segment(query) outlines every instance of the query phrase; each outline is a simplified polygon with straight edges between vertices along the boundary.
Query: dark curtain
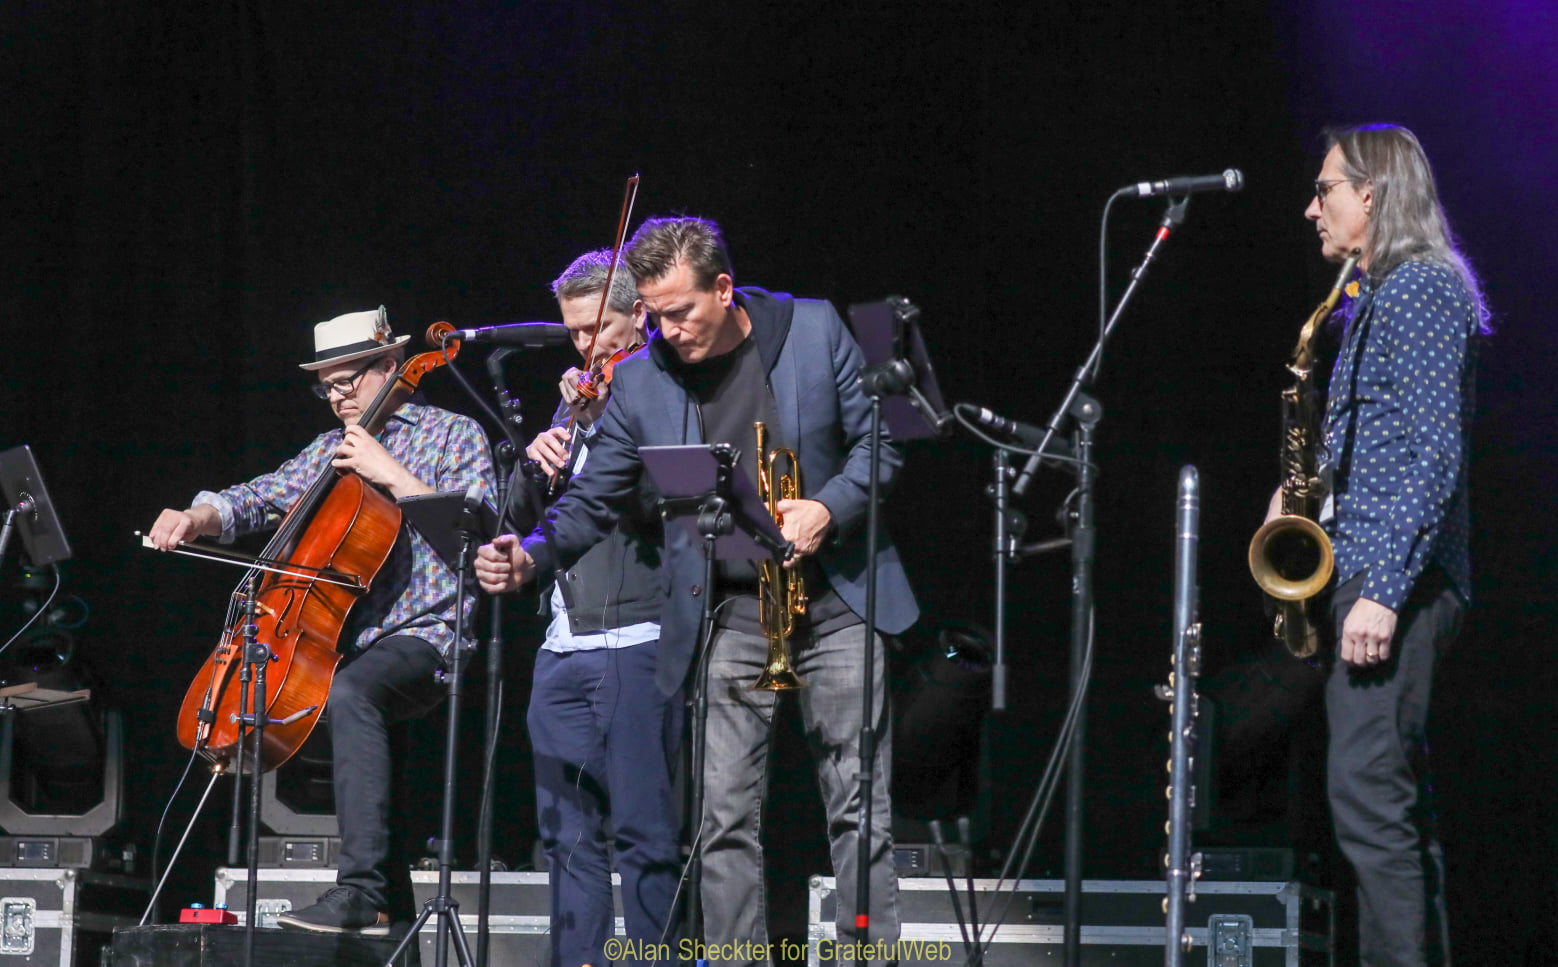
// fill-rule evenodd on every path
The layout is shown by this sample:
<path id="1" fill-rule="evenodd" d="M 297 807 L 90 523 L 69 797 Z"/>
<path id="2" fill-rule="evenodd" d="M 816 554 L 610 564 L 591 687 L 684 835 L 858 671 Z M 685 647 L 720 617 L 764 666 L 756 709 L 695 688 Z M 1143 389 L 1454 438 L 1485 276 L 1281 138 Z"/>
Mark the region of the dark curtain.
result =
<path id="1" fill-rule="evenodd" d="M 129 825 L 145 840 L 184 761 L 171 736 L 173 713 L 195 665 L 213 643 L 233 573 L 140 551 L 133 536 L 163 508 L 270 468 L 330 424 L 298 373 L 314 321 L 383 303 L 400 333 L 446 318 L 462 326 L 554 316 L 545 283 L 583 249 L 609 244 L 624 177 L 643 173 L 638 216 L 682 211 L 718 218 L 726 228 L 741 282 L 851 303 L 900 292 L 918 302 L 946 392 L 1032 422 L 1044 419 L 1097 334 L 1097 232 L 1102 199 L 1127 182 L 1240 166 L 1250 186 L 1241 196 L 1199 196 L 1105 355 L 1101 379 L 1098 671 L 1089 736 L 1088 875 L 1154 877 L 1162 832 L 1162 711 L 1148 689 L 1168 671 L 1173 485 L 1181 463 L 1197 463 L 1204 483 L 1203 608 L 1212 663 L 1229 664 L 1261 647 L 1264 622 L 1242 559 L 1274 480 L 1278 389 L 1297 328 L 1332 277 L 1302 216 L 1322 123 L 1391 117 L 1420 129 L 1500 319 L 1485 356 L 1473 471 L 1479 604 L 1441 679 L 1435 720 L 1460 950 L 1552 950 L 1555 760 L 1549 648 L 1553 382 L 1547 293 L 1551 145 L 1520 133 L 1551 122 L 1551 93 L 1500 119 L 1497 91 L 1465 96 L 1482 121 L 1463 124 L 1449 75 L 1414 104 L 1378 78 L 1350 85 L 1327 70 L 1365 71 L 1369 57 L 1327 60 L 1332 35 L 1306 4 L 952 4 L 913 12 L 893 4 L 635 5 L 593 0 L 565 6 L 465 1 L 384 5 L 236 2 L 203 4 L 11 3 L 0 9 L 0 80 L 6 95 L 0 261 L 8 349 L 0 363 L 0 446 L 32 443 L 77 553 L 66 582 L 95 609 L 82 646 L 115 704 L 133 711 Z M 990 621 L 988 453 L 966 437 L 915 446 L 888 515 L 927 611 L 925 637 L 944 619 Z M 1012 578 L 1013 709 L 993 724 L 992 846 L 1003 849 L 1059 720 L 1066 672 L 1068 561 L 1057 555 L 1023 564 Z M 521 616 L 512 629 L 499 853 L 522 859 L 535 832 L 521 712 L 538 625 Z M 826 864 L 803 756 L 781 756 L 775 811 L 795 828 L 774 858 L 777 917 L 794 926 L 801 878 Z M 1110 293 L 1117 297 L 1159 219 L 1158 203 L 1120 205 L 1110 227 Z M 513 372 L 531 430 L 542 425 L 565 354 L 527 357 Z M 1034 537 L 1047 536 L 1072 481 L 1052 473 L 1024 501 Z M 222 819 L 212 815 L 177 897 L 205 899 Z M 21 623 L 14 557 L 0 574 L 0 631 Z M 1059 875 L 1060 826 L 1052 819 L 1032 875 Z M 428 728 L 420 786 L 435 784 L 439 741 Z M 432 380 L 433 401 L 470 411 L 450 380 Z M 1443 54 L 1429 32 L 1396 63 Z M 1551 67 L 1530 74 L 1552 91 Z"/>

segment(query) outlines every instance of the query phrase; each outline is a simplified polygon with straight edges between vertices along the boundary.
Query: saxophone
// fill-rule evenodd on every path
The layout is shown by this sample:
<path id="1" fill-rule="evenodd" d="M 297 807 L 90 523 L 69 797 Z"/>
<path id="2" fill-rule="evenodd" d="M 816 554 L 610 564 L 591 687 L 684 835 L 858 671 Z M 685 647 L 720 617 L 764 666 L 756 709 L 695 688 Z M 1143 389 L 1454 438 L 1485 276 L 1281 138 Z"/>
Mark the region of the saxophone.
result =
<path id="1" fill-rule="evenodd" d="M 1295 381 L 1281 393 L 1282 417 L 1280 515 L 1266 522 L 1253 536 L 1248 553 L 1249 568 L 1258 586 L 1277 602 L 1273 632 L 1295 657 L 1308 658 L 1318 649 L 1318 631 L 1309 612 L 1308 602 L 1326 586 L 1335 570 L 1332 544 L 1317 519 L 1328 490 L 1318 471 L 1322 408 L 1313 381 L 1313 338 L 1335 308 L 1362 254 L 1356 249 L 1347 258 L 1330 292 L 1303 326 L 1291 361 L 1286 365 Z"/>
<path id="2" fill-rule="evenodd" d="M 782 691 L 806 687 L 806 682 L 793 671 L 789 651 L 789 638 L 793 634 L 796 617 L 805 615 L 808 605 L 808 596 L 800 566 L 787 569 L 771 557 L 759 561 L 759 620 L 768 644 L 764 670 L 750 688 L 754 690 Z M 782 516 L 778 509 L 778 501 L 799 499 L 801 488 L 801 472 L 796 453 L 788 448 L 767 449 L 767 433 L 765 423 L 757 420 L 754 424 L 758 486 L 758 495 L 775 521 L 782 525 Z M 776 474 L 776 464 L 782 460 L 788 462 L 788 472 Z"/>

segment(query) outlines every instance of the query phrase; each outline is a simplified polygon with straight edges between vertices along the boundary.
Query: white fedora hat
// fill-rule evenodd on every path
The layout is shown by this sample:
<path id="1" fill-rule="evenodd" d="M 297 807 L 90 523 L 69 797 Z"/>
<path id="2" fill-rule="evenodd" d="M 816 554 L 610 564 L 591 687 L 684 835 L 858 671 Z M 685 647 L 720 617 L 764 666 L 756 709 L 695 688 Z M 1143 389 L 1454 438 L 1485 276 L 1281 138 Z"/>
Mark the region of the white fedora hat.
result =
<path id="1" fill-rule="evenodd" d="M 315 357 L 312 361 L 300 364 L 300 368 L 311 371 L 349 362 L 391 350 L 404 344 L 409 340 L 409 336 L 394 337 L 389 325 L 385 308 L 381 306 L 377 309 L 344 314 L 314 326 Z"/>

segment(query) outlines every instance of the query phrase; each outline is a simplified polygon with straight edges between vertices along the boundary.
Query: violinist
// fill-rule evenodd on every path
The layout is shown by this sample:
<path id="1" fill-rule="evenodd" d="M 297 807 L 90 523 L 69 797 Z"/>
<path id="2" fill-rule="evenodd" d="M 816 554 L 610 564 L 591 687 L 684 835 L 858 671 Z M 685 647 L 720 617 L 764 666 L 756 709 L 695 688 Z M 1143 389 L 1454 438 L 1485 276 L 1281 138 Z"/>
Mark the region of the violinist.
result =
<path id="1" fill-rule="evenodd" d="M 621 878 L 622 905 L 627 937 L 651 944 L 659 942 L 672 906 L 680 868 L 671 770 L 679 751 L 682 703 L 656 686 L 660 610 L 667 592 L 659 554 L 661 536 L 653 499 L 641 489 L 604 541 L 585 553 L 544 596 L 552 617 L 536 659 L 528 719 L 533 755 L 540 834 L 549 862 L 553 967 L 605 963 L 605 944 L 613 934 L 612 855 Z M 624 266 L 612 270 L 613 251 L 604 248 L 581 255 L 551 284 L 564 321 L 585 364 L 564 374 L 557 425 L 537 436 L 526 452 L 555 480 L 562 469 L 581 470 L 588 457 L 596 424 L 610 397 L 609 370 L 604 365 L 645 343 L 645 312 Z"/>
<path id="2" fill-rule="evenodd" d="M 280 926 L 305 931 L 383 936 L 408 927 L 414 915 L 408 860 L 402 840 L 393 834 L 392 763 L 403 760 L 403 730 L 393 726 L 431 710 L 445 693 L 434 677 L 454 644 L 456 575 L 420 536 L 404 526 L 368 594 L 355 605 L 338 643 L 343 654 L 329 694 L 326 716 L 334 756 L 334 793 L 341 842 L 336 884 L 313 905 L 281 915 Z M 343 427 L 327 431 L 276 470 L 218 492 L 199 492 L 189 509 L 164 509 L 148 534 L 156 548 L 167 551 L 199 536 L 229 542 L 239 535 L 273 529 L 327 467 L 356 474 L 395 497 L 439 491 L 492 491 L 493 471 L 485 434 L 472 419 L 430 406 L 415 396 L 397 409 L 377 438 L 357 424 L 371 402 L 395 374 L 409 337 L 392 335 L 384 308 L 342 315 L 314 327 L 315 358 L 299 365 L 318 379 L 311 390 L 329 406 Z"/>

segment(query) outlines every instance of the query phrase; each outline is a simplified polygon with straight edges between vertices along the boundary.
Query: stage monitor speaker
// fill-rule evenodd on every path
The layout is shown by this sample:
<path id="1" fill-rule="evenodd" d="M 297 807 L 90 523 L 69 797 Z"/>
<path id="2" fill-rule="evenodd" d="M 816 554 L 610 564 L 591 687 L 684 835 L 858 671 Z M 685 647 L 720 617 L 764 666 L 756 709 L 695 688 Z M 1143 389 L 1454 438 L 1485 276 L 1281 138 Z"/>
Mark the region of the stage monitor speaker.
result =
<path id="1" fill-rule="evenodd" d="M 97 732 L 92 705 L 81 703 L 23 711 L 15 710 L 0 716 L 0 829 L 19 836 L 102 836 L 118 824 L 122 815 L 123 722 L 119 710 L 105 711 L 103 731 Z M 101 748 L 85 749 L 79 741 L 61 742 L 61 737 L 90 735 L 102 735 Z M 69 802 L 78 806 L 95 797 L 79 792 L 84 785 L 92 785 L 97 803 L 87 808 L 61 807 L 56 803 Z M 95 776 L 84 776 L 83 771 L 100 772 L 101 792 L 95 793 Z"/>
<path id="2" fill-rule="evenodd" d="M 263 824 L 272 832 L 282 837 L 339 837 L 333 798 L 333 764 L 328 729 L 321 727 L 312 733 L 295 756 L 282 766 L 263 775 L 261 785 L 261 816 Z"/>

